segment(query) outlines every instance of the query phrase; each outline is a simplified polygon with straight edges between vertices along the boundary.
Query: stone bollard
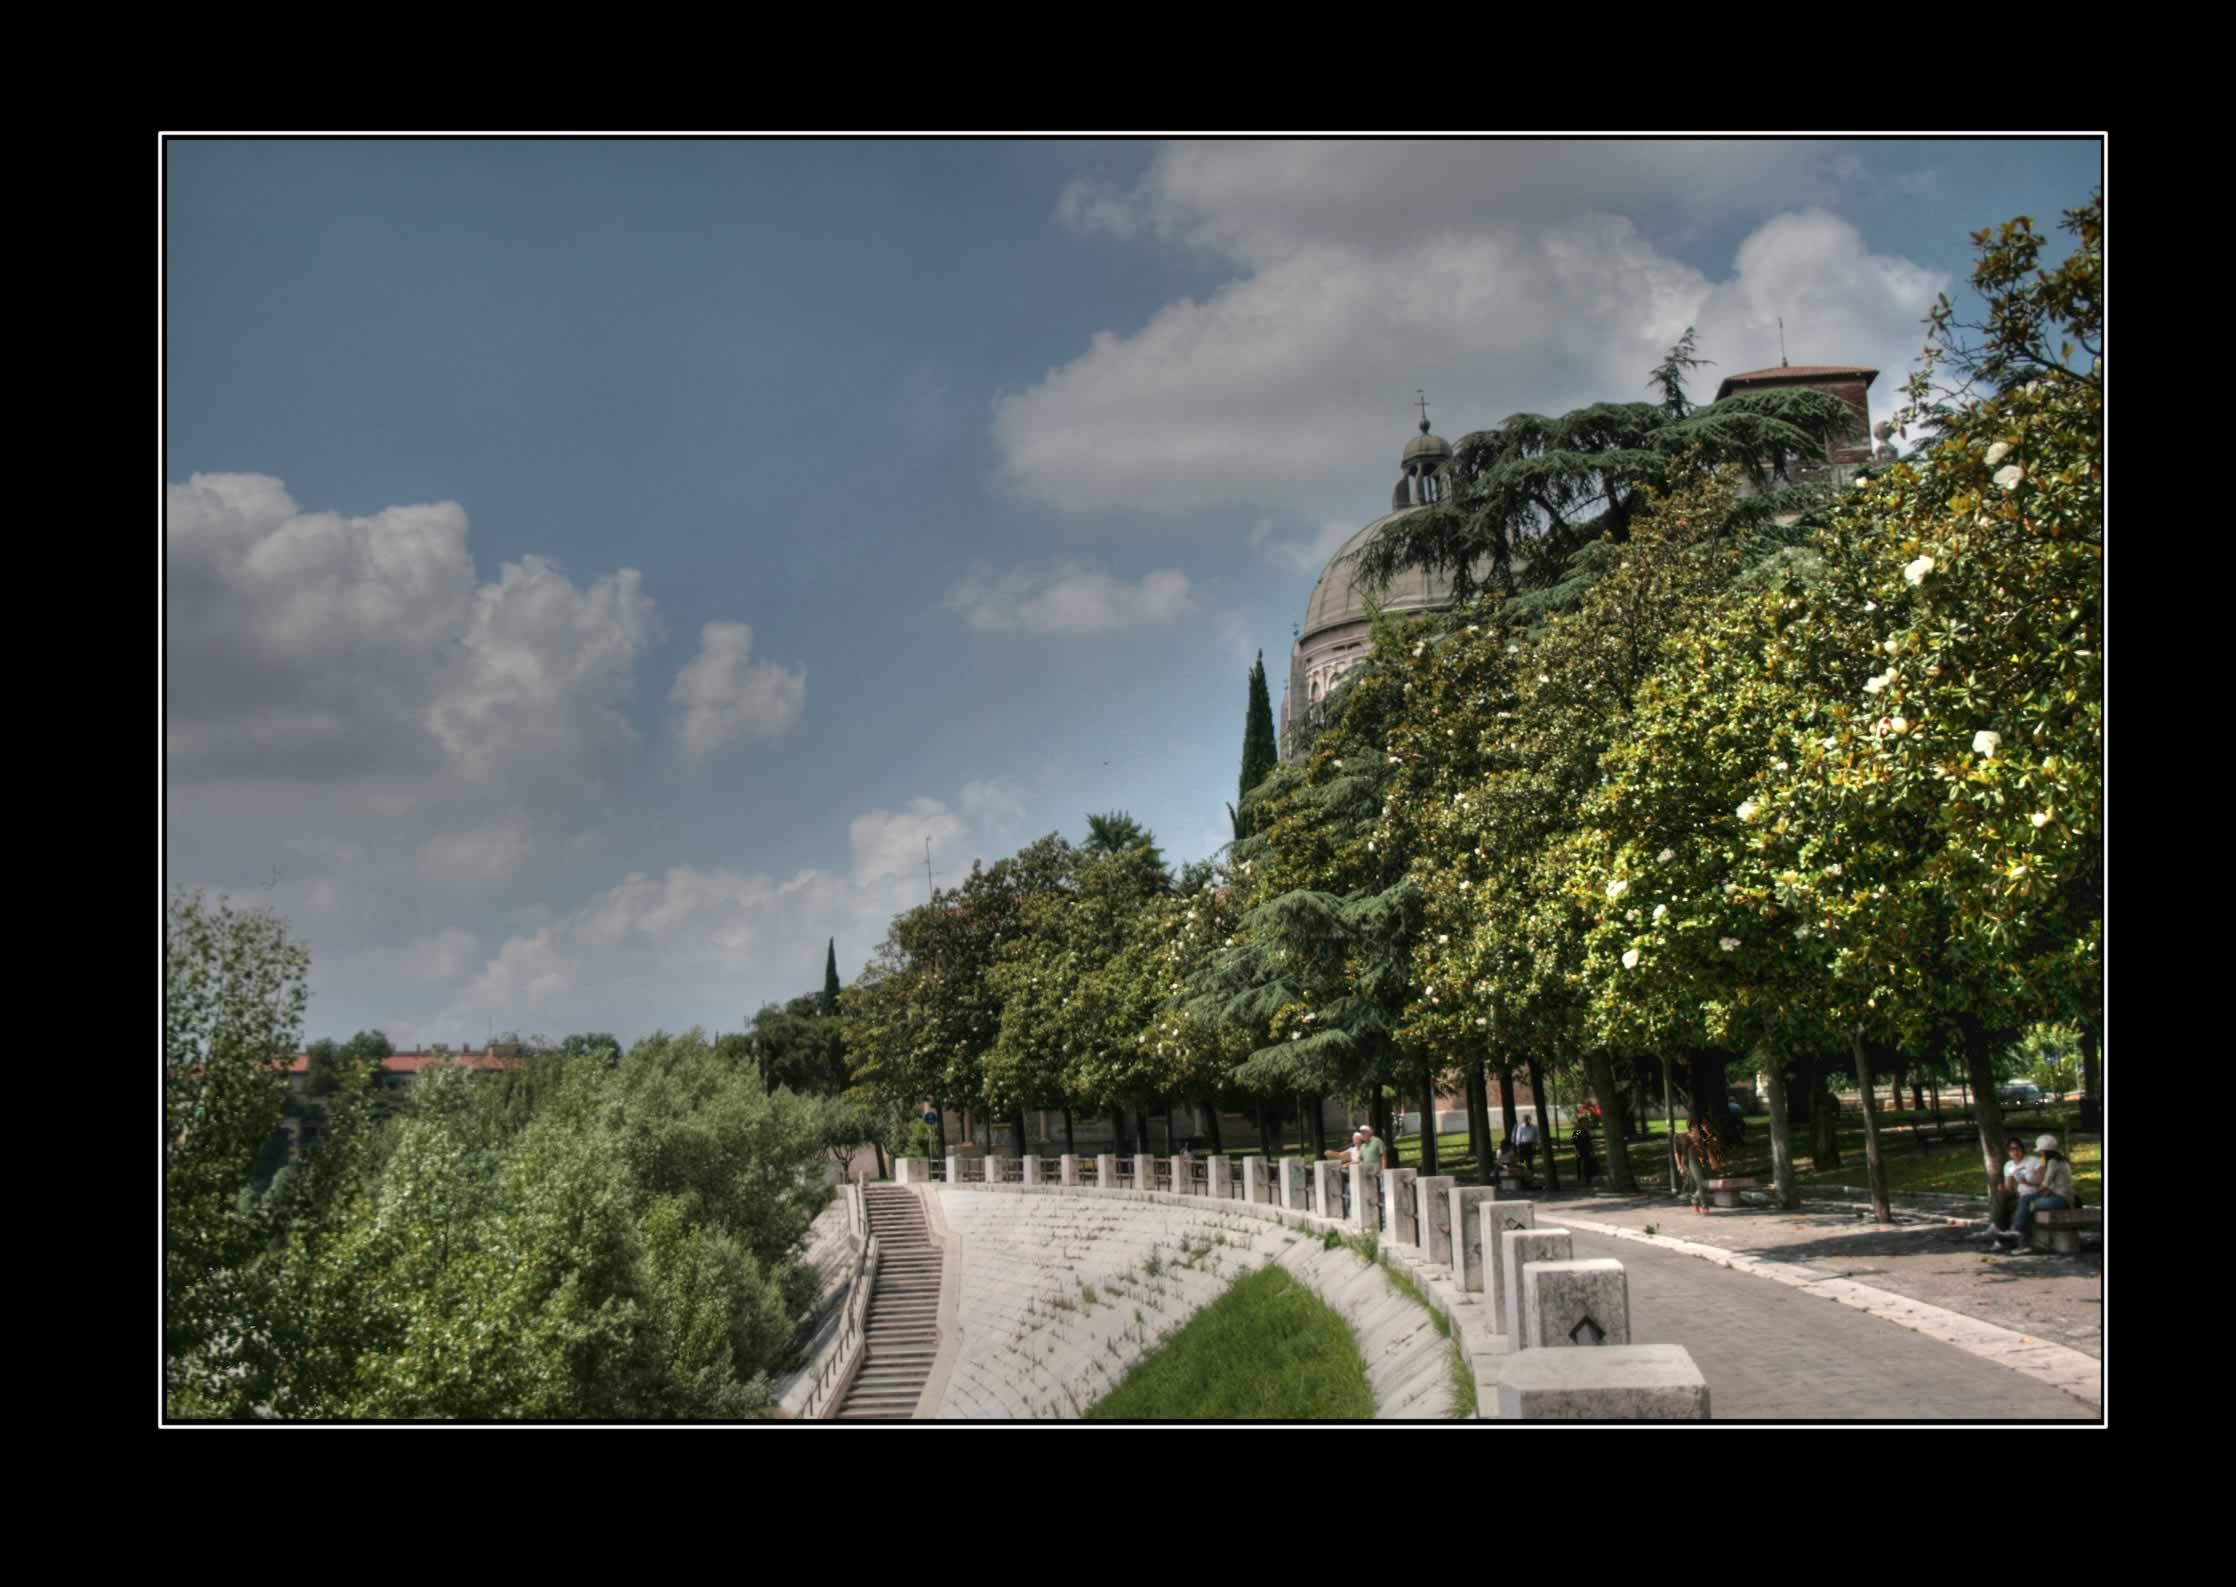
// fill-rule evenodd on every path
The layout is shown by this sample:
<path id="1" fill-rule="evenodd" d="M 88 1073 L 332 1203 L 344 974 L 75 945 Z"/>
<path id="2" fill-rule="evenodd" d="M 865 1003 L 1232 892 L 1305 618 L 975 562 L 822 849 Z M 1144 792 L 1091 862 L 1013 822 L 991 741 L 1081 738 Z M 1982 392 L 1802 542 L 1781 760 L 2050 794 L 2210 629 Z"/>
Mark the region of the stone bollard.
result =
<path id="1" fill-rule="evenodd" d="M 1060 1156 L 1059 1161 L 1060 1181 L 1063 1186 L 1074 1187 L 1080 1185 L 1079 1162 L 1076 1155 L 1067 1153 Z"/>
<path id="2" fill-rule="evenodd" d="M 982 1174 L 984 1184 L 997 1185 L 1003 1183 L 1005 1172 L 1004 1168 L 1005 1158 L 990 1153 L 983 1158 Z"/>
<path id="3" fill-rule="evenodd" d="M 946 1158 L 946 1185 L 953 1187 L 961 1183 L 961 1166 L 963 1159 L 959 1154 L 949 1154 Z"/>
<path id="4" fill-rule="evenodd" d="M 1036 1156 L 1027 1156 L 1022 1159 L 1021 1183 L 1028 1186 L 1037 1186 L 1040 1182 L 1039 1175 L 1040 1159 Z"/>
<path id="5" fill-rule="evenodd" d="M 1447 1192 L 1453 1269 L 1461 1291 L 1482 1294 L 1486 1288 L 1487 1256 L 1484 1247 L 1484 1228 L 1478 1213 L 1479 1208 L 1496 1200 L 1497 1192 L 1494 1187 L 1456 1185 Z"/>
<path id="6" fill-rule="evenodd" d="M 1305 1164 L 1301 1158 L 1290 1157 L 1279 1160 L 1278 1204 L 1285 1210 L 1301 1212 L 1308 1210 L 1306 1187 Z"/>
<path id="7" fill-rule="evenodd" d="M 1269 1183 L 1266 1171 L 1267 1163 L 1263 1157 L 1247 1157 L 1242 1160 L 1241 1170 L 1243 1178 L 1244 1200 L 1251 1204 L 1259 1204 L 1268 1200 Z"/>
<path id="8" fill-rule="evenodd" d="M 1323 1160 L 1313 1164 L 1313 1194 L 1312 1211 L 1324 1219 L 1339 1220 L 1341 1216 L 1341 1190 L 1337 1164 Z"/>
<path id="9" fill-rule="evenodd" d="M 1708 1386 L 1688 1352 L 1676 1344 L 1610 1346 L 1593 1350 L 1528 1350 L 1503 1361 L 1500 1370 L 1498 1409 L 1501 1419 L 1536 1420 L 1706 1420 L 1710 1418 Z"/>
<path id="10" fill-rule="evenodd" d="M 1096 1156 L 1096 1180 L 1097 1188 L 1108 1190 L 1118 1188 L 1117 1158 L 1115 1154 L 1106 1154 Z"/>
<path id="11" fill-rule="evenodd" d="M 1531 1262 L 1566 1262 L 1574 1259 L 1572 1233 L 1566 1229 L 1527 1227 L 1515 1230 L 1501 1230 L 1498 1243 L 1500 1248 L 1499 1287 L 1494 1294 L 1493 1332 L 1505 1338 L 1508 1350 L 1520 1350 L 1522 1306 L 1521 1280 L 1523 1269 Z M 1535 1214 L 1532 1203 L 1499 1203 L 1503 1209 L 1521 1205 Z"/>
<path id="12" fill-rule="evenodd" d="M 1415 1183 L 1421 1223 L 1420 1241 L 1426 1260 L 1432 1264 L 1450 1266 L 1453 1260 L 1449 1191 L 1457 1184 L 1455 1176 L 1437 1175 L 1417 1178 Z"/>
<path id="13" fill-rule="evenodd" d="M 894 1183 L 901 1185 L 915 1185 L 929 1182 L 929 1169 L 928 1158 L 894 1158 Z"/>
<path id="14" fill-rule="evenodd" d="M 1382 1176 L 1359 1161 L 1351 1164 L 1351 1219 L 1363 1234 L 1374 1234 L 1382 1225 Z"/>
<path id="15" fill-rule="evenodd" d="M 1228 1199 L 1230 1192 L 1229 1188 L 1232 1171 L 1229 1161 L 1224 1156 L 1213 1156 L 1208 1163 L 1208 1174 L 1209 1194 L 1215 1201 Z"/>
<path id="16" fill-rule="evenodd" d="M 1385 1210 L 1385 1237 L 1399 1245 L 1418 1246 L 1420 1242 L 1417 1204 L 1408 1193 L 1417 1177 L 1417 1170 L 1408 1168 L 1392 1168 L 1382 1175 Z"/>
<path id="17" fill-rule="evenodd" d="M 1192 1193 L 1193 1183 L 1187 1162 L 1182 1156 L 1174 1155 L 1167 1159 L 1170 1175 L 1172 1194 L 1185 1195 Z"/>
<path id="18" fill-rule="evenodd" d="M 1621 1263 L 1612 1258 L 1523 1264 L 1520 1305 L 1523 1349 L 1566 1348 L 1573 1346 L 1618 1346 L 1630 1344 L 1626 1275 Z"/>

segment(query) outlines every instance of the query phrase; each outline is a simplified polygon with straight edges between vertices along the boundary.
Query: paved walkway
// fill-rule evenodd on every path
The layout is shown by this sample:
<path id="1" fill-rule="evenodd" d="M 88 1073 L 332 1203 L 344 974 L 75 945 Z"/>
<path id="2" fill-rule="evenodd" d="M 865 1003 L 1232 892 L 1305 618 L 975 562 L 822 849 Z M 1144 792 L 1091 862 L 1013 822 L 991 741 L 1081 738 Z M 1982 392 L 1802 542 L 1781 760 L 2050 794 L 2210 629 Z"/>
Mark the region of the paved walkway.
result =
<path id="1" fill-rule="evenodd" d="M 2102 1359 L 2102 1256 L 2096 1249 L 2074 1257 L 2037 1254 L 1995 1257 L 1975 1226 L 1954 1226 L 1939 1216 L 1910 1217 L 1890 1227 L 1872 1223 L 1866 1210 L 1816 1204 L 1797 1212 L 1750 1206 L 1692 1215 L 1683 1203 L 1662 1197 L 1567 1194 L 1541 1200 L 1540 1222 L 1579 1217 L 1641 1232 L 1651 1224 L 1662 1235 L 1757 1256 L 1767 1262 L 1804 1264 L 1831 1277 L 1861 1283 Z"/>
<path id="2" fill-rule="evenodd" d="M 1613 1257 L 1626 1265 L 1635 1343 L 1677 1343 L 1688 1349 L 1710 1386 L 1712 1415 L 1718 1421 L 1794 1418 L 1884 1420 L 1943 1418 L 2096 1420 L 2098 1411 L 2062 1390 L 1926 1335 L 1805 1291 L 1633 1240 L 1575 1230 L 1577 1258 Z M 1560 1224 L 1558 1210 L 1540 1207 L 1540 1225 Z"/>

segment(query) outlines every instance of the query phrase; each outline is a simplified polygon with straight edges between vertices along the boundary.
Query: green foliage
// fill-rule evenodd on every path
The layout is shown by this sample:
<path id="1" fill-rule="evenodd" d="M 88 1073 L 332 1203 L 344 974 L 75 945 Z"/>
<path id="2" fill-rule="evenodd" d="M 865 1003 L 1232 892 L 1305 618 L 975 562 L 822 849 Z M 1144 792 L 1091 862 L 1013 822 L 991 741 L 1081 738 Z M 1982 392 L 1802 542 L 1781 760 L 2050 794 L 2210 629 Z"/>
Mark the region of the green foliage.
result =
<path id="1" fill-rule="evenodd" d="M 1250 797 L 1278 764 L 1279 756 L 1262 650 L 1254 662 L 1249 677 L 1245 730 L 1237 802 L 1229 811 L 1235 839 L 1247 836 L 1255 827 Z"/>
<path id="2" fill-rule="evenodd" d="M 272 1380 L 276 1305 L 258 1260 L 272 1237 L 270 1200 L 246 1195 L 258 1155 L 282 1117 L 286 1066 L 298 1040 L 307 997 L 308 954 L 268 912 L 238 912 L 223 900 L 211 910 L 196 893 L 170 899 L 166 909 L 163 1068 L 164 1121 L 166 1402 L 172 1415 L 242 1415 Z"/>

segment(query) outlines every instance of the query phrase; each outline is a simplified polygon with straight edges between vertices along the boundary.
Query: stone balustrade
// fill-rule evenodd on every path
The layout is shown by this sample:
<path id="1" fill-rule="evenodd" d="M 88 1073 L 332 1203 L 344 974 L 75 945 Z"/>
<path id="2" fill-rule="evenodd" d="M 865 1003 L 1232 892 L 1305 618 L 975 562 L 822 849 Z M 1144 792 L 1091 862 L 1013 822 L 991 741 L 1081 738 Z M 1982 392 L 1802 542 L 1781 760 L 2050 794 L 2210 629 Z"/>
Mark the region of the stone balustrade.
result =
<path id="1" fill-rule="evenodd" d="M 1636 1344 L 1626 1276 L 1619 1260 L 1576 1260 L 1570 1231 L 1537 1225 L 1537 1203 L 1501 1197 L 1500 1190 L 1395 1167 L 1380 1175 L 1328 1161 L 1211 1158 L 1206 1174 L 1210 1195 L 1192 1183 L 1185 1161 L 1141 1156 L 1121 1175 L 1121 1158 L 1098 1155 L 1091 1186 L 1081 1186 L 1078 1164 L 1067 1157 L 1059 1185 L 1047 1183 L 1028 1158 L 1020 1173 L 1004 1176 L 1000 1160 L 948 1158 L 945 1192 L 998 1191 L 1083 1196 L 1172 1206 L 1227 1207 L 1233 1216 L 1355 1236 L 1382 1226 L 1381 1258 L 1395 1271 L 1411 1270 L 1415 1295 L 1439 1313 L 1476 1380 L 1478 1417 L 1510 1419 L 1707 1419 L 1709 1389 L 1686 1350 L 1673 1344 Z M 905 1185 L 937 1183 L 925 1159 L 898 1159 L 894 1178 Z M 1340 1197 L 1347 1178 L 1353 1197 L 1347 1216 Z"/>

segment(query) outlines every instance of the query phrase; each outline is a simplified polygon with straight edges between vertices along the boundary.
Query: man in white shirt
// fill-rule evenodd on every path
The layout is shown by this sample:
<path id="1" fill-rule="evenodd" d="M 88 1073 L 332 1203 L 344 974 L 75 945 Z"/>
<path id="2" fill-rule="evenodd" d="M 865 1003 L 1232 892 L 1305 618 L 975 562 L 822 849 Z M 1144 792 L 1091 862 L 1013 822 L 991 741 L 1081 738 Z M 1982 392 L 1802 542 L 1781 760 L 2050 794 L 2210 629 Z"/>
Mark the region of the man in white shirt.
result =
<path id="1" fill-rule="evenodd" d="M 1533 1114 L 1525 1113 L 1521 1117 L 1515 1139 L 1518 1156 L 1525 1171 L 1534 1171 L 1534 1155 L 1537 1148 L 1539 1137 Z"/>
<path id="2" fill-rule="evenodd" d="M 2009 1227 L 2015 1212 L 2019 1193 L 2016 1178 L 2019 1168 L 2027 1160 L 2024 1144 L 2020 1137 L 2014 1135 L 2007 1138 L 1999 1190 L 1991 1200 L 1987 1225 L 1980 1238 L 2001 1239 Z"/>

